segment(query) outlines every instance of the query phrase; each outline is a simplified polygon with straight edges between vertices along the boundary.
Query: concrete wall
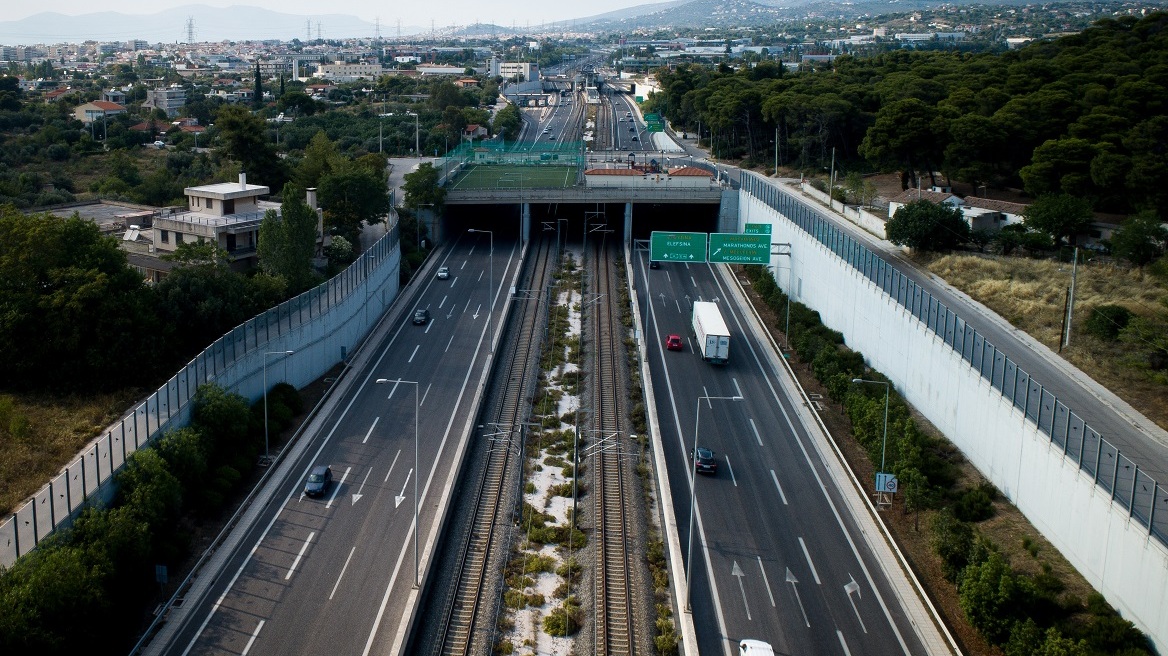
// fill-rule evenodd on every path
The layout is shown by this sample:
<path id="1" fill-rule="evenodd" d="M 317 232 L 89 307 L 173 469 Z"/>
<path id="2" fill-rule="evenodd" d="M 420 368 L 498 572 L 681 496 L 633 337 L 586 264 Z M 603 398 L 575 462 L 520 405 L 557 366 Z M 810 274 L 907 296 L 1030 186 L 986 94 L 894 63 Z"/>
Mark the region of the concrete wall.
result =
<path id="1" fill-rule="evenodd" d="M 780 286 L 793 289 L 792 297 L 818 311 L 826 325 L 841 332 L 851 348 L 863 353 L 867 361 L 891 379 L 900 393 L 942 431 L 978 467 L 1121 613 L 1149 635 L 1162 653 L 1168 646 L 1168 548 L 1120 504 L 1066 453 L 1066 447 L 1038 427 L 1056 419 L 1036 420 L 1031 407 L 1021 408 L 942 337 L 850 263 L 750 193 L 743 191 L 740 203 L 740 223 L 772 223 L 773 242 L 791 242 L 791 275 L 788 279 L 786 256 L 772 256 Z"/>
<path id="2" fill-rule="evenodd" d="M 68 465 L 0 526 L 0 565 L 8 566 L 89 504 L 109 501 L 113 495 L 113 477 L 135 450 L 143 448 L 169 430 L 186 425 L 190 418 L 190 402 L 199 385 L 213 382 L 254 402 L 264 394 L 264 370 L 266 357 L 268 387 L 284 380 L 300 389 L 326 372 L 357 346 L 399 294 L 400 253 L 396 228 L 383 237 L 343 272 L 327 282 L 244 323 L 217 340 L 159 388 L 96 438 Z M 295 352 L 288 357 L 281 354 L 289 349 Z"/>

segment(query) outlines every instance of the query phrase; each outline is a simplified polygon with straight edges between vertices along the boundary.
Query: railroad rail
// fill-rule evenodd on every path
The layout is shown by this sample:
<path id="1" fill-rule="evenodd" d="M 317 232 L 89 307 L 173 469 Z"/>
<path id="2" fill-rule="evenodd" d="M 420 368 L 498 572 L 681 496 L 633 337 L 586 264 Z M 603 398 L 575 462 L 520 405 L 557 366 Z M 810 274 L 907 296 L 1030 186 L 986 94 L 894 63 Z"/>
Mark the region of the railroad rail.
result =
<path id="1" fill-rule="evenodd" d="M 488 634 L 494 627 L 496 607 L 482 599 L 489 572 L 502 572 L 502 567 L 491 567 L 491 560 L 502 558 L 505 563 L 508 548 L 503 535 L 510 522 L 513 509 L 504 500 L 510 479 L 519 475 L 517 471 L 522 441 L 522 427 L 531 406 L 524 401 L 530 397 L 533 381 L 533 367 L 537 367 L 542 328 L 546 321 L 537 299 L 516 299 L 516 309 L 504 333 L 505 338 L 497 350 L 498 362 L 508 363 L 505 378 L 495 377 L 495 403 L 484 416 L 485 421 L 477 439 L 494 440 L 488 452 L 484 475 L 477 493 L 471 526 L 459 551 L 458 572 L 441 620 L 442 635 L 437 652 L 443 656 L 467 656 L 477 651 L 489 654 L 491 640 L 476 640 L 476 633 Z M 524 283 L 530 289 L 543 289 L 550 278 L 555 240 L 541 239 L 535 245 L 532 266 L 524 274 Z"/>
<path id="2" fill-rule="evenodd" d="M 624 350 L 619 312 L 619 279 L 615 273 L 618 249 L 615 244 L 604 244 L 602 239 L 595 246 L 596 291 L 604 297 L 594 305 L 595 356 L 593 360 L 592 399 L 594 411 L 591 448 L 593 452 L 594 525 L 597 536 L 595 575 L 595 592 L 594 653 L 600 656 L 632 656 L 635 652 L 634 616 L 632 610 L 632 569 L 628 549 L 629 523 L 626 511 L 625 467 L 622 461 L 622 448 L 628 439 L 622 430 L 625 422 L 620 401 L 624 388 L 621 366 Z"/>

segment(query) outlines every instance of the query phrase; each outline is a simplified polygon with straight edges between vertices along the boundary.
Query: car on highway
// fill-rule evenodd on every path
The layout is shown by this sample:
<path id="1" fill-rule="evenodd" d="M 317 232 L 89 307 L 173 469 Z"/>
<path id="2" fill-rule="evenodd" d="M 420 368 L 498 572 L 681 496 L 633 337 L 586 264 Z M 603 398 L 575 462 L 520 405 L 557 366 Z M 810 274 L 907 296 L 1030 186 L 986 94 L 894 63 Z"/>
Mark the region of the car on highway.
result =
<path id="1" fill-rule="evenodd" d="M 331 468 L 326 465 L 316 465 L 310 472 L 305 484 L 304 491 L 305 496 L 316 497 L 323 496 L 326 492 L 332 480 L 332 475 Z"/>
<path id="2" fill-rule="evenodd" d="M 412 322 L 416 325 L 425 325 L 430 319 L 430 314 L 428 309 L 419 309 L 414 312 Z"/>
<path id="3" fill-rule="evenodd" d="M 631 125 L 628 128 L 629 131 L 631 132 L 635 131 L 635 127 Z"/>
<path id="4" fill-rule="evenodd" d="M 437 278 L 441 280 L 449 279 L 449 267 L 443 266 L 438 269 Z"/>
<path id="5" fill-rule="evenodd" d="M 751 639 L 744 639 L 739 642 L 739 656 L 775 656 L 772 646 L 768 643 L 763 641 Z"/>
<path id="6" fill-rule="evenodd" d="M 696 458 L 693 449 L 690 453 L 690 460 L 694 462 L 694 468 L 696 472 L 703 473 L 716 474 L 717 468 L 717 462 L 715 458 L 715 452 L 707 448 L 700 446 L 696 448 Z"/>
<path id="7" fill-rule="evenodd" d="M 665 345 L 668 350 L 674 351 L 679 351 L 683 350 L 683 343 L 681 337 L 676 334 L 669 334 L 665 340 Z"/>
<path id="8" fill-rule="evenodd" d="M 635 135 L 631 137 L 631 141 L 637 142 L 639 140 L 638 136 Z"/>

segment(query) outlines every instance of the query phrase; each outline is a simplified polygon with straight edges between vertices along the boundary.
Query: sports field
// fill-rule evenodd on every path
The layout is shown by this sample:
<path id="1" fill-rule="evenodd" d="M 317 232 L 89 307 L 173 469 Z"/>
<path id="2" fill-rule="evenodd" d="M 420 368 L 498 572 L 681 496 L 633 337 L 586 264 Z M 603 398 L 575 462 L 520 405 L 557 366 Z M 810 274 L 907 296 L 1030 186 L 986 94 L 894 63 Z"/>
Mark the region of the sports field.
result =
<path id="1" fill-rule="evenodd" d="M 494 165 L 471 165 L 458 173 L 448 185 L 449 189 L 460 190 L 493 189 L 567 188 L 576 184 L 578 173 L 577 166 L 516 166 Z"/>

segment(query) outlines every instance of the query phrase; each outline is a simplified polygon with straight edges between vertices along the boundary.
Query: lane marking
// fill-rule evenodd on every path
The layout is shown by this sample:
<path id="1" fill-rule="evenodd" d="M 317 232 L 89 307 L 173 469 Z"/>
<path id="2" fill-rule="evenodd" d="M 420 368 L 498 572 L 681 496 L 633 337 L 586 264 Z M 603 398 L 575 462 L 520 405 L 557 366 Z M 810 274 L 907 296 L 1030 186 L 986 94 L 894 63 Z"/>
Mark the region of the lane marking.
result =
<path id="1" fill-rule="evenodd" d="M 455 334 L 452 334 L 444 351 L 444 352 L 448 352 L 451 345 L 453 341 L 454 335 Z"/>
<path id="2" fill-rule="evenodd" d="M 298 566 L 303 556 L 315 535 L 315 532 L 310 532 L 306 540 L 302 546 L 299 552 L 285 577 L 285 580 L 289 580 Z"/>
<path id="3" fill-rule="evenodd" d="M 816 569 L 812 561 L 808 550 L 802 537 L 799 537 L 798 540 L 812 573 L 814 579 L 817 585 L 822 585 Z"/>
<path id="4" fill-rule="evenodd" d="M 775 485 L 780 495 L 782 501 L 784 505 L 789 505 L 786 498 L 782 488 L 778 480 L 774 469 L 770 470 Z"/>
<path id="5" fill-rule="evenodd" d="M 736 391 L 736 395 L 741 399 L 745 399 L 738 382 L 736 378 L 732 377 L 733 384 Z"/>
<path id="6" fill-rule="evenodd" d="M 424 334 L 428 334 L 429 331 L 434 324 L 434 323 L 435 322 L 432 321 L 428 322 L 424 331 Z"/>
<path id="7" fill-rule="evenodd" d="M 411 355 L 407 361 L 407 363 L 412 363 L 412 362 L 418 351 L 420 349 L 420 345 L 416 345 L 415 348 L 411 354 Z"/>
<path id="8" fill-rule="evenodd" d="M 246 656 L 252 647 L 258 635 L 265 623 L 265 620 L 260 620 L 255 630 L 254 630 L 242 652 L 242 656 Z"/>
<path id="9" fill-rule="evenodd" d="M 481 282 L 481 279 L 484 273 L 484 271 L 480 271 L 479 278 L 478 276 L 477 282 Z"/>
<path id="10" fill-rule="evenodd" d="M 709 409 L 712 409 L 712 400 L 709 393 L 707 388 L 703 385 L 702 390 L 703 388 L 703 396 L 707 403 Z"/>
<path id="11" fill-rule="evenodd" d="M 437 307 L 440 309 L 443 307 L 448 297 L 445 294 Z M 454 279 L 457 280 L 457 278 Z"/>
<path id="12" fill-rule="evenodd" d="M 845 655 L 850 656 L 850 651 L 843 635 L 841 631 L 837 630 L 837 635 Z"/>
<path id="13" fill-rule="evenodd" d="M 693 276 L 691 274 L 690 279 L 691 277 L 691 282 L 695 290 L 698 286 Z M 688 267 L 688 262 L 687 264 L 687 269 Z"/>
<path id="14" fill-rule="evenodd" d="M 358 491 L 352 494 L 352 501 L 351 505 L 355 505 L 356 502 L 363 496 L 362 492 L 365 485 L 369 477 L 372 472 L 372 466 L 371 466 L 359 487 Z"/>
<path id="15" fill-rule="evenodd" d="M 401 454 L 401 449 L 399 449 L 395 455 L 390 467 L 383 482 L 386 483 L 391 474 L 396 463 Z"/>
<path id="16" fill-rule="evenodd" d="M 675 303 L 677 308 L 677 312 L 680 314 L 683 314 L 680 304 L 679 300 L 675 299 Z"/>
<path id="17" fill-rule="evenodd" d="M 763 563 L 760 556 L 756 556 L 764 582 L 772 607 L 776 607 L 775 601 Z"/>
<path id="18" fill-rule="evenodd" d="M 471 299 L 468 297 L 466 304 L 463 311 L 465 313 L 469 307 L 469 303 L 471 302 Z"/>
<path id="19" fill-rule="evenodd" d="M 748 418 L 748 421 L 755 436 L 756 440 L 760 447 L 764 446 L 763 445 L 760 435 L 754 422 L 752 418 Z"/>
<path id="20" fill-rule="evenodd" d="M 351 470 L 351 467 L 347 467 L 340 481 L 334 486 L 332 494 L 329 501 L 326 505 L 326 509 L 330 508 L 340 489 L 343 486 L 346 479 Z"/>
<path id="21" fill-rule="evenodd" d="M 731 463 L 728 455 L 725 456 L 726 459 L 727 467 L 731 476 L 733 485 L 737 487 L 736 479 L 734 475 Z"/>
<path id="22" fill-rule="evenodd" d="M 368 440 L 372 433 L 379 420 L 379 417 L 376 417 L 373 422 L 368 431 L 365 437 L 362 441 L 362 444 L 365 444 Z"/>
<path id="23" fill-rule="evenodd" d="M 421 400 L 419 402 L 419 406 L 424 405 L 428 393 L 432 386 L 432 383 L 427 385 L 426 391 L 422 394 Z"/>
<path id="24" fill-rule="evenodd" d="M 338 577 L 338 578 L 332 589 L 328 598 L 330 601 L 334 596 L 340 583 L 355 552 L 356 547 L 353 546 Z"/>

